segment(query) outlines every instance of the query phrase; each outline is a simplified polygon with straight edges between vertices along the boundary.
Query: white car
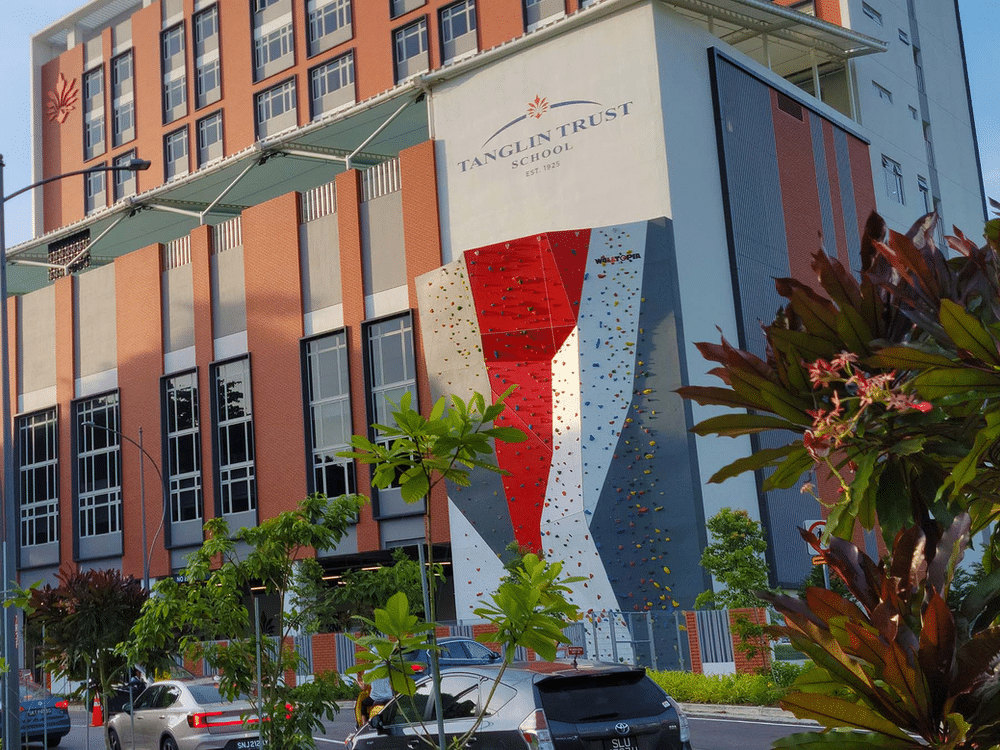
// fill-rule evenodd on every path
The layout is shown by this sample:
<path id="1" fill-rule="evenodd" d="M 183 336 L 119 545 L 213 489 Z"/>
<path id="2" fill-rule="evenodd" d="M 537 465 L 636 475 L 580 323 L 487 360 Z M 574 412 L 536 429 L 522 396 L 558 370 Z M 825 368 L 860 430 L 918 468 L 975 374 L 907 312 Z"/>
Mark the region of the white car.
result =
<path id="1" fill-rule="evenodd" d="M 215 681 L 211 679 L 170 680 L 153 683 L 138 696 L 132 706 L 127 705 L 108 722 L 108 744 L 112 750 L 259 750 L 260 743 L 256 717 L 251 714 L 251 704 L 245 700 L 230 702 L 222 697 Z"/>

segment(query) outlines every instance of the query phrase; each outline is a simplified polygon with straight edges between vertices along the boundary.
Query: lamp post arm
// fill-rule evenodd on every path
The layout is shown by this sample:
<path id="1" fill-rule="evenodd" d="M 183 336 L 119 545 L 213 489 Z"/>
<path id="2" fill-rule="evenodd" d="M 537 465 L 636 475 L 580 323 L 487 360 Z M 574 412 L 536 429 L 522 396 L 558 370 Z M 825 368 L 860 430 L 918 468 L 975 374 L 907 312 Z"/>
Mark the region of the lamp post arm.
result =
<path id="1" fill-rule="evenodd" d="M 41 186 L 73 176 L 82 175 L 98 172 L 144 171 L 149 168 L 150 164 L 148 160 L 133 159 L 130 163 L 125 165 L 99 166 L 69 172 L 43 179 L 16 191 L 2 198 L 2 202 L 5 203 L 13 198 Z"/>
<path id="2" fill-rule="evenodd" d="M 160 479 L 162 498 L 162 511 L 160 515 L 160 522 L 147 551 L 147 559 L 151 558 L 152 549 L 155 547 L 156 541 L 165 523 L 169 498 L 169 492 L 166 481 L 156 461 L 150 453 L 139 443 L 119 430 L 102 425 L 92 421 L 81 422 L 81 426 L 98 428 L 117 435 L 139 449 L 145 458 L 147 458 Z"/>

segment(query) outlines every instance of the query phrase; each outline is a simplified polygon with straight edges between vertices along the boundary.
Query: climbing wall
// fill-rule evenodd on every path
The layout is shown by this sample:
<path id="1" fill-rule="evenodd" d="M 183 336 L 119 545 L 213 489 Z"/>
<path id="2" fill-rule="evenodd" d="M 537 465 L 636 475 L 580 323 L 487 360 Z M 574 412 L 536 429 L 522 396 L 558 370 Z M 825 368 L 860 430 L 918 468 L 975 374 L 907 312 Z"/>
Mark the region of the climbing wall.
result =
<path id="1" fill-rule="evenodd" d="M 453 510 L 463 517 L 451 527 L 458 617 L 466 617 L 503 573 L 496 556 L 512 541 L 565 562 L 568 572 L 588 579 L 575 587 L 574 600 L 586 611 L 650 610 L 660 615 L 663 642 L 657 648 L 671 650 L 673 612 L 706 587 L 698 562 L 704 531 L 688 414 L 673 390 L 682 384 L 681 318 L 677 303 L 674 249 L 668 220 L 609 227 L 544 233 L 469 250 L 458 260 L 420 279 L 418 289 L 430 381 L 435 395 L 476 391 L 493 397 L 516 385 L 499 423 L 520 428 L 528 436 L 526 442 L 497 445 L 497 463 L 508 472 L 502 479 L 479 471 L 471 488 L 448 488 Z M 592 638 L 598 651 L 611 652 L 599 635 Z M 629 647 L 618 645 L 618 657 L 631 659 Z M 615 616 L 619 633 L 628 631 L 620 616 Z"/>

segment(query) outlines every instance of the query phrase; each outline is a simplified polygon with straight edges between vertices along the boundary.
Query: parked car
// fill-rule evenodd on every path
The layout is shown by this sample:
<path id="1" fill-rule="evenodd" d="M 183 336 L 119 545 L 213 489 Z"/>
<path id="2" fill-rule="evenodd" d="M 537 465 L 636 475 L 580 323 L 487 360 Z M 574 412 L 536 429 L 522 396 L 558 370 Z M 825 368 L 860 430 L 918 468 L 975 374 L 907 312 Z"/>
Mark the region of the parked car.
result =
<path id="1" fill-rule="evenodd" d="M 170 680 L 155 682 L 145 689 L 131 705 L 127 705 L 108 722 L 108 743 L 111 750 L 130 750 L 134 747 L 146 750 L 255 750 L 260 747 L 259 734 L 255 726 L 245 724 L 243 718 L 251 712 L 251 704 L 245 700 L 230 702 L 222 697 L 214 680 L 205 678 L 194 680 Z"/>
<path id="2" fill-rule="evenodd" d="M 442 670 L 464 666 L 486 665 L 499 662 L 501 656 L 484 645 L 472 639 L 459 637 L 442 638 L 436 642 L 440 649 L 438 653 L 439 666 Z M 407 655 L 407 659 L 412 662 L 425 665 L 429 669 L 430 661 L 430 655 L 428 650 L 422 649 Z"/>
<path id="3" fill-rule="evenodd" d="M 581 661 L 576 667 L 568 663 L 538 662 L 518 662 L 506 670 L 488 706 L 486 715 L 476 734 L 475 750 L 511 750 L 520 747 L 535 750 L 659 750 L 691 750 L 688 721 L 675 701 L 648 677 L 643 668 Z M 434 733 L 437 721 L 432 694 L 433 680 L 426 678 L 420 681 L 414 699 L 401 695 L 346 741 L 348 750 L 392 750 L 413 744 L 423 725 Z M 499 665 L 452 669 L 441 674 L 442 713 L 448 742 L 471 728 L 499 673 Z"/>
<path id="4" fill-rule="evenodd" d="M 67 699 L 61 696 L 54 695 L 46 688 L 23 677 L 20 681 L 20 717 L 22 742 L 44 742 L 47 747 L 56 747 L 69 732 L 71 727 Z"/>

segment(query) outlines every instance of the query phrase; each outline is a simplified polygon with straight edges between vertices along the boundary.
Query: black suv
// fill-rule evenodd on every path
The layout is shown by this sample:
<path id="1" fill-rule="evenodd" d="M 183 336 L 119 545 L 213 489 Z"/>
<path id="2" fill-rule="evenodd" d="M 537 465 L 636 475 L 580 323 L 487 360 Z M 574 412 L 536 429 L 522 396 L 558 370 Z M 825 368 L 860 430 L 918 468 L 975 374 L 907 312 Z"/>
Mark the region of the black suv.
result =
<path id="1" fill-rule="evenodd" d="M 691 750 L 688 721 L 674 701 L 646 675 L 644 668 L 588 662 L 579 663 L 519 662 L 505 670 L 474 741 L 476 750 L 509 750 L 521 747 L 534 750 Z M 347 741 L 347 750 L 401 750 L 410 746 L 424 727 L 436 736 L 437 721 L 431 692 L 433 682 L 428 678 L 420 682 L 415 697 L 400 696 Z M 442 712 L 448 741 L 470 730 L 497 677 L 499 665 L 454 669 L 441 674 Z"/>

